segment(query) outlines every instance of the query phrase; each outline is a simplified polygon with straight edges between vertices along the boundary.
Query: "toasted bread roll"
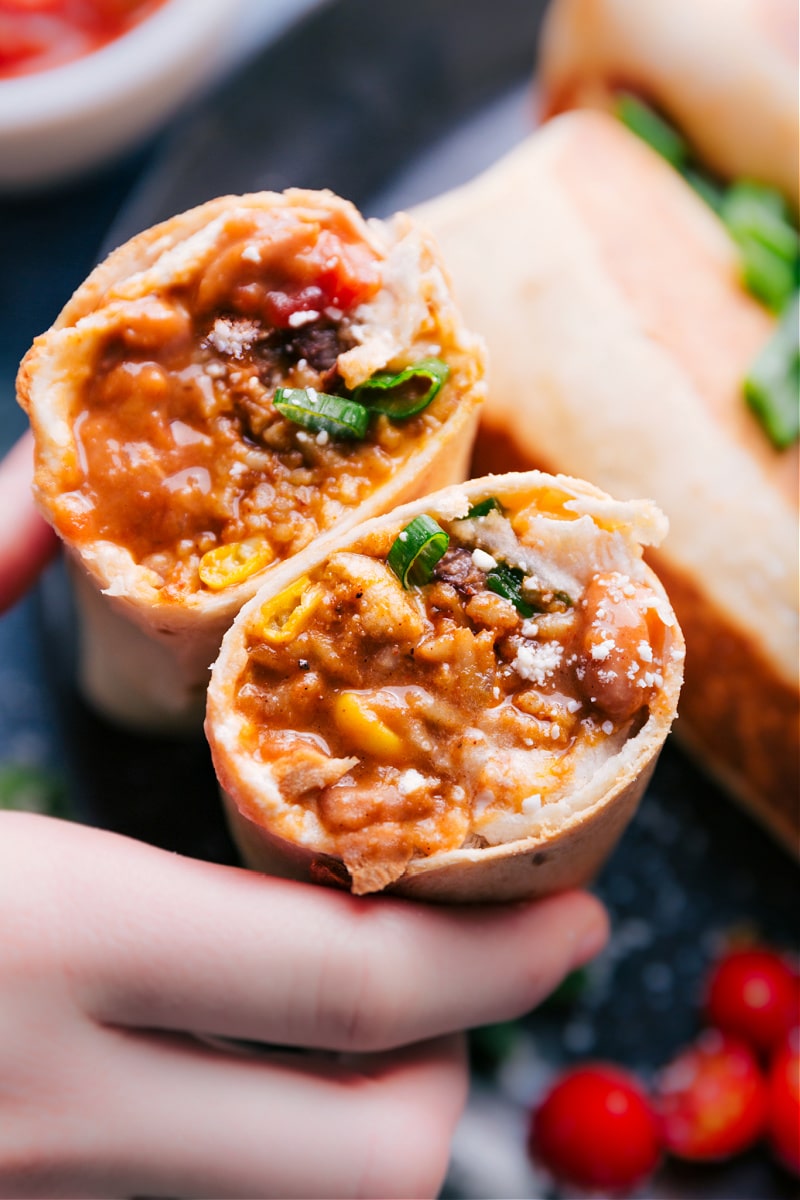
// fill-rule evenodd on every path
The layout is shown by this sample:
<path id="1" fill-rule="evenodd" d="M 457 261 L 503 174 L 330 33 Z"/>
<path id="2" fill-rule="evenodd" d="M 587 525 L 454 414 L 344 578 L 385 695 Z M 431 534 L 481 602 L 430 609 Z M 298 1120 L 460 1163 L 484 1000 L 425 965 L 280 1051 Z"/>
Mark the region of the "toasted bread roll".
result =
<path id="1" fill-rule="evenodd" d="M 418 211 L 440 239 L 466 319 L 487 338 L 492 363 L 491 388 L 477 445 L 476 471 L 534 467 L 580 474 L 622 498 L 651 495 L 670 519 L 670 537 L 648 555 L 675 605 L 689 647 L 678 734 L 710 770 L 797 853 L 798 843 L 797 767 L 798 753 L 797 446 L 777 452 L 742 399 L 742 378 L 774 328 L 774 319 L 739 286 L 735 249 L 714 215 L 660 158 L 605 114 L 575 113 L 557 119 L 478 180 Z"/>
<path id="2" fill-rule="evenodd" d="M 789 0 L 552 0 L 543 28 L 537 78 L 547 116 L 575 107 L 612 108 L 618 91 L 630 90 L 660 109 L 685 135 L 701 162 L 724 178 L 748 176 L 773 185 L 798 204 L 798 117 L 797 94 L 798 44 L 797 5 Z"/>
<path id="3" fill-rule="evenodd" d="M 132 725 L 161 729 L 201 721 L 209 670 L 224 631 L 269 570 L 334 528 L 344 528 L 436 486 L 463 478 L 484 388 L 482 344 L 463 329 L 432 241 L 408 217 L 366 223 L 351 204 L 328 192 L 292 191 L 217 199 L 143 233 L 112 254 L 78 290 L 50 331 L 37 339 L 19 370 L 18 394 L 31 419 L 36 442 L 35 491 L 42 510 L 64 540 L 72 558 L 82 621 L 82 678 L 87 695 L 106 714 Z"/>
<path id="4" fill-rule="evenodd" d="M 674 716 L 682 673 L 683 639 L 662 587 L 642 560 L 641 543 L 658 542 L 666 526 L 662 515 L 649 501 L 620 503 L 581 481 L 533 473 L 481 479 L 417 500 L 324 544 L 315 544 L 273 573 L 227 633 L 211 676 L 206 729 L 234 835 L 251 867 L 346 885 L 359 895 L 384 890 L 446 902 L 509 900 L 583 884 L 597 870 L 633 814 Z"/>

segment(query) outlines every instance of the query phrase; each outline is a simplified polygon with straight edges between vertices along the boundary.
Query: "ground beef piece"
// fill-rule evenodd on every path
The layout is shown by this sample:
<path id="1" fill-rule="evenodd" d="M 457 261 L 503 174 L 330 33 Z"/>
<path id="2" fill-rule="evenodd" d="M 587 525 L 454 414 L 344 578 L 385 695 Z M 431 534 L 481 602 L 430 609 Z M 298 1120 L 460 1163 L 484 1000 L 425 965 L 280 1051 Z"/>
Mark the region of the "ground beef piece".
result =
<path id="1" fill-rule="evenodd" d="M 338 357 L 346 347 L 341 339 L 338 326 L 314 323 L 303 326 L 296 331 L 292 331 L 285 343 L 285 351 L 295 362 L 304 358 L 313 369 L 322 372 L 328 371 L 335 363 Z"/>
<path id="2" fill-rule="evenodd" d="M 274 330 L 258 341 L 252 351 L 258 367 L 259 376 L 266 387 L 270 386 L 275 375 L 283 375 L 300 360 L 305 360 L 312 369 L 321 373 L 323 382 L 335 366 L 338 357 L 347 347 L 339 333 L 338 327 L 333 325 L 308 325 L 295 330 Z"/>
<path id="3" fill-rule="evenodd" d="M 433 578 L 452 585 L 464 599 L 468 599 L 486 589 L 486 574 L 474 565 L 471 552 L 461 547 L 450 547 L 436 565 Z"/>

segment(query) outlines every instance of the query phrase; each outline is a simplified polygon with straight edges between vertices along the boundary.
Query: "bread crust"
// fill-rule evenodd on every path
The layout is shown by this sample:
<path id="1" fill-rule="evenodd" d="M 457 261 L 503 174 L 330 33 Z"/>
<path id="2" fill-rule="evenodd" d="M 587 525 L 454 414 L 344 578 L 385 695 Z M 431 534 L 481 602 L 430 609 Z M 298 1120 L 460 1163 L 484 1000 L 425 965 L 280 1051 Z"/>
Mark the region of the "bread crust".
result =
<path id="1" fill-rule="evenodd" d="M 447 851 L 410 859 L 401 877 L 385 888 L 392 893 L 440 903 L 485 903 L 526 898 L 584 885 L 596 874 L 634 814 L 674 717 L 682 678 L 683 640 L 677 624 L 670 626 L 674 652 L 664 667 L 664 679 L 643 726 L 570 797 L 574 811 L 547 819 L 529 836 L 499 845 Z M 342 550 L 369 534 L 389 528 L 398 530 L 422 511 L 435 517 L 466 512 L 471 504 L 490 495 L 506 500 L 552 486 L 569 490 L 585 501 L 588 514 L 612 500 L 598 489 L 573 478 L 531 472 L 469 481 L 406 505 L 344 534 L 326 546 L 315 544 L 281 568 L 244 609 L 225 636 L 209 687 L 206 730 L 232 834 L 247 865 L 264 872 L 349 888 L 349 876 L 340 859 L 322 846 L 286 835 L 281 824 L 286 805 L 266 763 L 260 763 L 255 777 L 241 742 L 245 719 L 236 713 L 236 688 L 246 659 L 245 632 L 249 614 L 297 578 L 314 570 L 335 550 Z M 651 504 L 627 505 L 635 539 L 657 541 L 664 532 L 660 514 Z M 663 587 L 647 567 L 646 579 L 670 612 Z"/>
<path id="2" fill-rule="evenodd" d="M 776 452 L 743 402 L 740 385 L 752 360 L 773 329 L 775 321 L 738 285 L 735 254 L 719 222 L 673 170 L 615 122 L 602 114 L 584 112 L 560 117 L 473 183 L 418 210 L 434 231 L 446 255 L 464 314 L 487 338 L 492 365 L 489 395 L 476 448 L 475 471 L 539 468 L 582 475 L 619 496 L 651 495 L 670 519 L 670 535 L 651 559 L 669 591 L 687 640 L 687 669 L 677 733 L 711 772 L 797 854 L 800 847 L 800 807 L 798 803 L 798 449 Z"/>
<path id="3" fill-rule="evenodd" d="M 775 186 L 798 205 L 797 6 L 790 0 L 675 0 L 666 3 L 642 3 L 638 0 L 552 0 L 542 31 L 537 79 L 546 116 L 578 107 L 612 108 L 616 89 L 627 88 L 657 106 L 685 135 L 702 163 L 725 178 L 747 176 Z"/>

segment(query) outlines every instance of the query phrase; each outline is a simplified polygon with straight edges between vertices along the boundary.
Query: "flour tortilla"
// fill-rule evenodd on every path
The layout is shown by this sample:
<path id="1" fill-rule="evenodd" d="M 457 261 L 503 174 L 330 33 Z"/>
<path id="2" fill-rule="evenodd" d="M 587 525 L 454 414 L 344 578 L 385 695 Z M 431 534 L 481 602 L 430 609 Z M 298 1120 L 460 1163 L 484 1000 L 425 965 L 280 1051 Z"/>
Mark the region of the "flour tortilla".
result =
<path id="1" fill-rule="evenodd" d="M 450 294 L 447 277 L 431 238 L 402 213 L 388 222 L 365 222 L 354 207 L 330 192 L 292 191 L 223 197 L 179 215 L 133 238 L 97 267 L 64 308 L 51 330 L 37 339 L 23 361 L 18 380 L 18 398 L 30 417 L 36 444 L 35 494 L 45 517 L 52 517 L 51 503 L 80 477 L 72 425 L 80 407 L 80 389 L 92 369 L 93 349 L 135 299 L 193 275 L 213 253 L 229 222 L 258 210 L 334 213 L 385 262 L 385 285 L 369 307 L 362 344 L 340 356 L 340 370 L 350 386 L 378 370 L 410 344 L 424 321 L 434 326 L 452 371 L 449 385 L 458 387 L 460 403 L 448 421 L 384 484 L 342 516 L 335 528 L 346 528 L 417 495 L 465 477 L 483 391 L 483 344 L 464 328 Z M 155 731 L 196 730 L 202 720 L 208 673 L 223 634 L 244 602 L 255 592 L 272 566 L 221 592 L 198 591 L 179 601 L 164 599 L 156 575 L 136 563 L 127 549 L 108 540 L 67 544 L 78 601 L 81 642 L 80 678 L 86 695 L 99 710 L 128 726 Z"/>
<path id="2" fill-rule="evenodd" d="M 249 615 L 299 577 L 315 570 L 332 552 L 346 549 L 376 530 L 400 530 L 420 512 L 444 519 L 466 514 L 469 506 L 491 495 L 508 502 L 515 497 L 530 499 L 541 489 L 556 488 L 571 493 L 582 512 L 618 522 L 631 546 L 631 572 L 640 572 L 659 596 L 659 610 L 670 624 L 673 652 L 664 665 L 664 680 L 640 729 L 582 779 L 570 793 L 530 817 L 528 836 L 482 848 L 463 848 L 411 859 L 400 878 L 393 880 L 386 890 L 424 900 L 447 903 L 504 901 L 536 896 L 586 884 L 599 869 L 634 814 L 674 717 L 682 678 L 683 640 L 661 584 L 641 561 L 640 542 L 658 542 L 666 530 L 662 514 L 649 501 L 619 503 L 583 481 L 533 472 L 474 480 L 415 501 L 336 538 L 326 546 L 315 543 L 275 572 L 243 610 L 224 639 L 209 687 L 206 729 L 232 833 L 248 866 L 273 874 L 347 887 L 353 885 L 341 860 L 309 832 L 300 810 L 285 801 L 268 763 L 254 762 L 243 741 L 248 721 L 236 708 L 237 683 L 246 661 L 246 625 Z"/>
<path id="3" fill-rule="evenodd" d="M 615 89 L 627 88 L 653 104 L 683 132 L 702 164 L 724 178 L 749 177 L 775 186 L 797 206 L 799 173 L 798 76 L 798 21 L 796 0 L 552 0 L 543 28 L 537 77 L 545 112 L 550 115 L 574 107 L 613 108 Z"/>

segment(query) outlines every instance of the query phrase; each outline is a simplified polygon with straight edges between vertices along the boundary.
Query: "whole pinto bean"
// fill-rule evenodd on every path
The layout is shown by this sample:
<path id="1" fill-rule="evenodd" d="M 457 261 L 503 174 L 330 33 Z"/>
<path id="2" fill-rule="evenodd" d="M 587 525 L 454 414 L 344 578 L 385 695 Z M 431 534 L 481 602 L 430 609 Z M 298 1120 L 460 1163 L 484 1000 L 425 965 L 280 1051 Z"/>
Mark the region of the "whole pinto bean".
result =
<path id="1" fill-rule="evenodd" d="M 656 609 L 654 593 L 645 585 L 635 583 L 626 576 L 614 572 L 594 576 L 581 603 L 582 610 L 577 677 L 585 700 L 617 722 L 627 720 L 648 703 L 662 681 L 662 660 L 665 629 Z"/>

